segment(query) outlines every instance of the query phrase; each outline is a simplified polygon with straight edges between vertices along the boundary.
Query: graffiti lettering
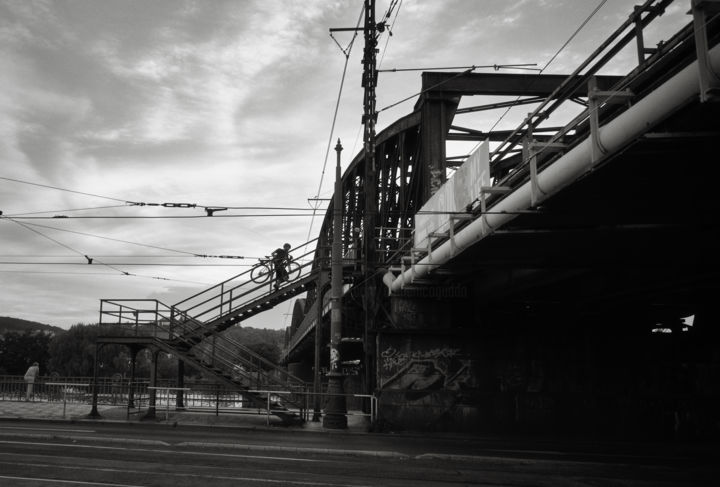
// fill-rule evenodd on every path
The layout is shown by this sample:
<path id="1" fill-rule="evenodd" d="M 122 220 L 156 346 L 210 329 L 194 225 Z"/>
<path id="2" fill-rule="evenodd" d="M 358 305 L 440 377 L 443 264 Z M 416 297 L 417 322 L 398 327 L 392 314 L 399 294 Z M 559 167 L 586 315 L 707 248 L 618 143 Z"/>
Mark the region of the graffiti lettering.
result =
<path id="1" fill-rule="evenodd" d="M 451 358 L 457 356 L 461 349 L 444 347 L 427 350 L 419 350 L 406 352 L 402 352 L 390 346 L 381 353 L 383 369 L 390 371 L 398 369 L 404 366 L 412 360 L 432 360 L 442 358 Z"/>

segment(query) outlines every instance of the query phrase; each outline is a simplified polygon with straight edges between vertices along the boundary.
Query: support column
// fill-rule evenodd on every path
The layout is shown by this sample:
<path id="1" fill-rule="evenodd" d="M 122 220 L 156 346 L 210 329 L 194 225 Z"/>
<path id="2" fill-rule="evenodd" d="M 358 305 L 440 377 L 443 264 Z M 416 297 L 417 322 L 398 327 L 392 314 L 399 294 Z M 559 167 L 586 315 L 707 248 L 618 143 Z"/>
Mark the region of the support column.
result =
<path id="1" fill-rule="evenodd" d="M 442 99 L 432 99 L 429 95 L 425 95 L 422 106 L 421 139 L 421 146 L 424 177 L 422 203 L 431 197 L 446 181 L 446 153 L 445 140 L 448 129 L 446 119 L 446 101 Z"/>
<path id="2" fill-rule="evenodd" d="M 135 408 L 134 397 L 135 388 L 136 370 L 136 366 L 137 356 L 139 349 L 135 346 L 130 346 L 131 356 L 131 368 L 130 381 L 128 395 L 128 408 Z"/>
<path id="3" fill-rule="evenodd" d="M 320 273 L 317 290 L 316 309 L 315 339 L 314 344 L 313 385 L 313 405 L 314 409 L 312 421 L 319 422 L 321 417 L 322 399 L 322 386 L 320 368 L 320 356 L 322 348 L 322 316 L 324 296 L 327 290 L 326 284 L 327 278 L 327 271 L 321 269 Z M 326 264 L 321 259 L 321 268 Z"/>
<path id="4" fill-rule="evenodd" d="M 148 410 L 146 414 L 143 418 L 145 420 L 151 420 L 156 418 L 156 403 L 157 393 L 156 389 L 149 389 L 148 394 Z M 151 353 L 150 382 L 150 387 L 157 387 L 157 364 L 159 351 L 156 350 Z"/>
<path id="5" fill-rule="evenodd" d="M 184 388 L 184 361 L 180 359 L 178 360 L 177 377 L 177 387 L 180 389 Z M 184 390 L 178 390 L 176 394 L 176 410 L 185 410 L 184 401 Z"/>
<path id="6" fill-rule="evenodd" d="M 91 411 L 88 416 L 90 418 L 100 418 L 101 416 L 98 411 L 97 405 L 98 401 L 98 385 L 97 381 L 98 377 L 98 358 L 99 352 L 103 345 L 96 343 L 96 348 L 94 362 L 93 382 L 92 389 L 92 406 Z"/>

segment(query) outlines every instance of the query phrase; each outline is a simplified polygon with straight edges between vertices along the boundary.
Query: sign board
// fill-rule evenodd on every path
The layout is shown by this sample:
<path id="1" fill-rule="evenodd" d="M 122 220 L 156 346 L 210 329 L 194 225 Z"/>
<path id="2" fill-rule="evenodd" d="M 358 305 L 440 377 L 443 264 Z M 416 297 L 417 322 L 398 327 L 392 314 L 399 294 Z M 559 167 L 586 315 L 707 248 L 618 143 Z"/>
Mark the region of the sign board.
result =
<path id="1" fill-rule="evenodd" d="M 450 217 L 453 213 L 465 212 L 467 207 L 480 197 L 480 190 L 482 186 L 490 186 L 489 149 L 489 141 L 485 141 L 478 147 L 458 169 L 455 173 L 422 207 L 415 216 L 414 248 L 426 248 L 428 244 L 428 238 L 431 233 L 440 233 L 449 231 Z"/>

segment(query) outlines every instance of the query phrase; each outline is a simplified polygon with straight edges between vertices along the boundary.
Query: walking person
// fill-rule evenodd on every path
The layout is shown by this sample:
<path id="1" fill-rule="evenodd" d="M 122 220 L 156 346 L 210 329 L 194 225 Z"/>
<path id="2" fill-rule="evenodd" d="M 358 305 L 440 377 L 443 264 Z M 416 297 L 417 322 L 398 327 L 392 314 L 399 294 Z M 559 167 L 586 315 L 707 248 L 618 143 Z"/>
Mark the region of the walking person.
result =
<path id="1" fill-rule="evenodd" d="M 34 397 L 34 392 L 33 394 L 34 384 L 36 379 L 39 375 L 39 366 L 38 362 L 34 362 L 28 369 L 24 377 L 24 379 L 27 384 L 26 394 L 25 401 L 31 401 Z"/>
<path id="2" fill-rule="evenodd" d="M 276 281 L 274 285 L 275 289 L 278 289 L 282 282 L 288 280 L 287 264 L 290 258 L 289 252 L 292 246 L 288 243 L 285 243 L 282 248 L 276 249 L 272 254 L 272 259 Z"/>

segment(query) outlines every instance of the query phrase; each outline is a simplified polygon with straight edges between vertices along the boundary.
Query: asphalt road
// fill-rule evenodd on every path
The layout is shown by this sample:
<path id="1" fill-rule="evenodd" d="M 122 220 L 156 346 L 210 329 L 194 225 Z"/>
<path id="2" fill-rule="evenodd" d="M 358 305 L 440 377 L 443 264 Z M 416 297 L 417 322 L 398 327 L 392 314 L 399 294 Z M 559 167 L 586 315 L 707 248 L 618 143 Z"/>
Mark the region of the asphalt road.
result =
<path id="1" fill-rule="evenodd" d="M 189 427 L 149 424 L 70 423 L 26 421 L 1 421 L 0 426 L 0 486 L 119 486 L 270 486 L 447 486 L 467 485 L 492 486 L 713 486 L 720 471 L 716 465 L 717 451 L 708 445 L 622 444 L 518 438 L 485 438 L 327 433 L 304 433 L 295 431 Z"/>

